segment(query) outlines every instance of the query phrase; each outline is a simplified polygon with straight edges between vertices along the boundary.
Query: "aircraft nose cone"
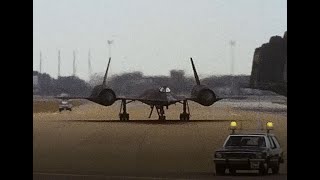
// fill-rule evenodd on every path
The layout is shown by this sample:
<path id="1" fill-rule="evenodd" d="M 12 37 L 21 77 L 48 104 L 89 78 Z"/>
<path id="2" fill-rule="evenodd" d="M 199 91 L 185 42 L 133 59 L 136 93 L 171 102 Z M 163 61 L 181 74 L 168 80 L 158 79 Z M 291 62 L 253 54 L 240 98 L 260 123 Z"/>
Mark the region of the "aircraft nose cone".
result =
<path id="1" fill-rule="evenodd" d="M 171 93 L 167 93 L 166 96 L 166 97 L 168 104 L 172 104 L 170 103 L 175 102 L 178 100 L 174 97 L 173 96 Z"/>

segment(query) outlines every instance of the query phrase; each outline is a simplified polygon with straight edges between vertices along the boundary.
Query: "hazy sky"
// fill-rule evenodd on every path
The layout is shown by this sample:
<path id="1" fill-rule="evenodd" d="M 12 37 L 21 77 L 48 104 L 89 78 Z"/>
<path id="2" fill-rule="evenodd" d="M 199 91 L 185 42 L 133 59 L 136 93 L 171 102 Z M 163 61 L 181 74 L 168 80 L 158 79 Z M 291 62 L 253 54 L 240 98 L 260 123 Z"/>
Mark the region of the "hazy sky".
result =
<path id="1" fill-rule="evenodd" d="M 39 70 L 40 49 L 42 51 L 43 59 L 42 71 L 48 73 L 53 77 L 57 77 L 58 50 L 61 49 L 61 75 L 72 75 L 73 50 L 76 50 L 77 70 L 77 75 L 81 78 L 88 80 L 88 52 L 90 47 L 92 69 L 94 73 L 104 72 L 109 55 L 107 40 L 114 40 L 111 49 L 112 62 L 110 68 L 110 74 L 137 71 L 142 71 L 144 75 L 169 75 L 170 69 L 180 69 L 185 70 L 186 74 L 191 75 L 192 73 L 189 57 L 193 57 L 198 71 L 201 76 L 230 74 L 231 60 L 230 40 L 237 41 L 234 50 L 234 74 L 250 74 L 254 49 L 269 41 L 270 36 L 278 35 L 282 36 L 287 29 L 287 0 L 281 0 L 33 0 L 33 70 Z"/>

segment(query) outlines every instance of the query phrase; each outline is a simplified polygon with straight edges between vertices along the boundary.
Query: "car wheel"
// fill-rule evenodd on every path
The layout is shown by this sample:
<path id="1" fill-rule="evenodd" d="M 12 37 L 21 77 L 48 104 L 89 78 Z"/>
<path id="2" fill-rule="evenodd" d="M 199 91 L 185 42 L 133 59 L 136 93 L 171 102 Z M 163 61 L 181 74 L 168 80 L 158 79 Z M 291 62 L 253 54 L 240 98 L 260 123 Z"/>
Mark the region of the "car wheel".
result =
<path id="1" fill-rule="evenodd" d="M 224 175 L 225 173 L 225 168 L 218 165 L 216 165 L 215 170 L 216 171 L 216 175 Z"/>
<path id="2" fill-rule="evenodd" d="M 262 175 L 267 175 L 268 174 L 268 170 L 269 168 L 268 163 L 264 162 L 266 163 L 261 163 L 260 169 L 259 170 L 259 174 Z"/>
<path id="3" fill-rule="evenodd" d="M 229 172 L 231 175 L 235 175 L 236 173 L 236 169 L 230 168 L 229 167 Z"/>
<path id="4" fill-rule="evenodd" d="M 279 172 L 279 168 L 280 170 L 279 162 L 277 165 L 271 168 L 272 170 L 272 174 L 278 174 Z"/>

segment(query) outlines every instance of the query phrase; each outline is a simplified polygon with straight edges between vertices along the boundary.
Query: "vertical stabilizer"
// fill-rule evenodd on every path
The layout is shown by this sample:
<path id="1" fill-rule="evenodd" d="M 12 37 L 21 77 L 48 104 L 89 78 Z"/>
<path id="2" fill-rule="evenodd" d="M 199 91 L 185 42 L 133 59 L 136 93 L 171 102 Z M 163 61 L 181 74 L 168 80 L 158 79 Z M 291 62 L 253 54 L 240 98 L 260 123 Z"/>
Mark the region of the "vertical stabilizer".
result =
<path id="1" fill-rule="evenodd" d="M 192 57 L 190 58 L 193 70 L 194 75 L 196 82 L 197 85 L 200 85 L 200 81 L 195 67 L 193 61 Z"/>
<path id="2" fill-rule="evenodd" d="M 109 67 L 111 61 L 111 57 L 109 57 L 109 59 L 106 71 L 104 77 L 102 87 L 105 88 L 106 86 L 106 81 L 108 73 Z"/>

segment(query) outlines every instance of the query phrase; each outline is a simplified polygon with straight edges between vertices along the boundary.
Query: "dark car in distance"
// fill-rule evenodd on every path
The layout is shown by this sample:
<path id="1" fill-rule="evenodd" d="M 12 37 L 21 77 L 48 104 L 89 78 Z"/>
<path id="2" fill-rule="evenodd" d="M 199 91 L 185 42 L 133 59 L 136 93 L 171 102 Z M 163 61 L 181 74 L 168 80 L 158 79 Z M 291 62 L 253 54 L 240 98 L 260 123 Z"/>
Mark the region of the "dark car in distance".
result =
<path id="1" fill-rule="evenodd" d="M 215 151 L 214 156 L 215 169 L 217 175 L 224 175 L 227 168 L 231 174 L 235 174 L 237 170 L 258 170 L 259 174 L 263 175 L 267 174 L 269 169 L 271 168 L 273 174 L 279 173 L 280 163 L 283 163 L 283 152 L 277 139 L 275 135 L 268 133 L 250 133 L 246 134 L 230 134 L 225 141 L 223 147 L 220 149 Z"/>

